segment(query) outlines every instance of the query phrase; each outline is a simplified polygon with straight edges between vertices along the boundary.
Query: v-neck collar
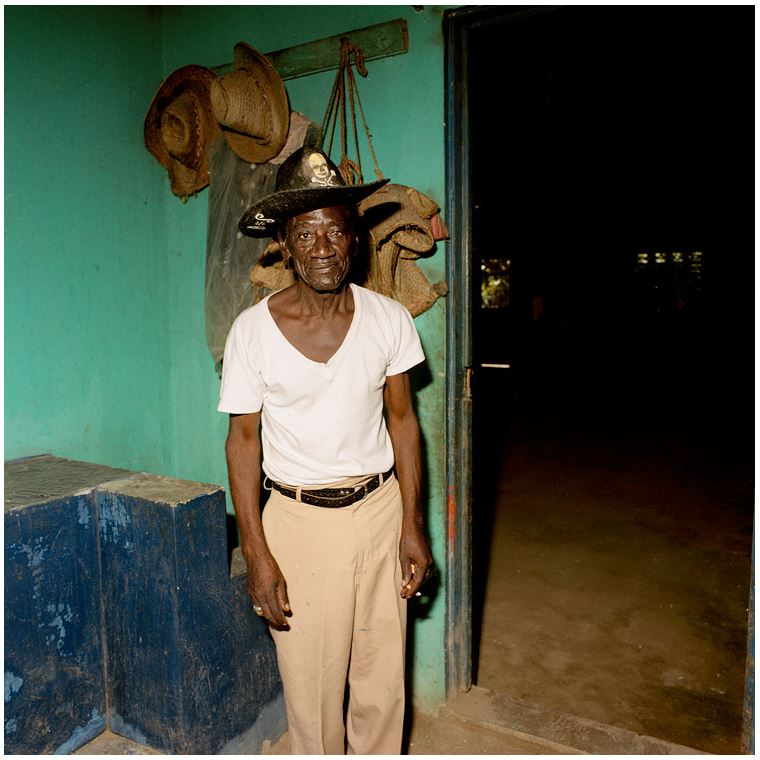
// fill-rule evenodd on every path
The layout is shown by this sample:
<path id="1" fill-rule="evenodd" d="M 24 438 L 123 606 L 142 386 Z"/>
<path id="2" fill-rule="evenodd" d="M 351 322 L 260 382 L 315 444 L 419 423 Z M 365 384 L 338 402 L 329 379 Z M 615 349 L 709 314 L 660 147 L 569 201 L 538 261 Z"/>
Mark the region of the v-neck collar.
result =
<path id="1" fill-rule="evenodd" d="M 309 358 L 291 343 L 278 326 L 269 308 L 269 300 L 274 293 L 266 297 L 264 307 L 270 323 L 281 341 L 287 346 L 292 353 L 308 364 L 319 367 L 328 367 L 336 364 L 347 349 L 356 331 L 361 314 L 361 300 L 354 283 L 349 283 L 353 297 L 354 309 L 349 327 L 340 345 L 333 355 L 325 362 L 319 362 Z"/>

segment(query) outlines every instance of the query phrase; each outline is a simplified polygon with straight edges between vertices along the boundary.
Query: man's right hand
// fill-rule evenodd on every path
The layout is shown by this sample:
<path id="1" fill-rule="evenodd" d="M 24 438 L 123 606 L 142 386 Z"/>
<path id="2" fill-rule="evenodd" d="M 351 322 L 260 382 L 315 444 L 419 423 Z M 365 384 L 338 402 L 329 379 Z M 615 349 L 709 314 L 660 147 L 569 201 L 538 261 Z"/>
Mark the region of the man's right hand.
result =
<path id="1" fill-rule="evenodd" d="M 230 414 L 229 429 L 226 444 L 226 453 L 231 493 L 240 532 L 240 543 L 248 568 L 248 591 L 256 613 L 278 628 L 289 628 L 286 617 L 290 612 L 285 580 L 274 558 L 268 550 L 262 526 L 259 505 L 261 454 L 259 435 L 260 412 L 242 414 Z"/>
<path id="2" fill-rule="evenodd" d="M 260 552 L 248 562 L 248 593 L 254 604 L 254 610 L 270 624 L 279 628 L 285 629 L 289 628 L 286 616 L 291 614 L 287 592 L 287 584 L 273 556 L 268 552 Z"/>

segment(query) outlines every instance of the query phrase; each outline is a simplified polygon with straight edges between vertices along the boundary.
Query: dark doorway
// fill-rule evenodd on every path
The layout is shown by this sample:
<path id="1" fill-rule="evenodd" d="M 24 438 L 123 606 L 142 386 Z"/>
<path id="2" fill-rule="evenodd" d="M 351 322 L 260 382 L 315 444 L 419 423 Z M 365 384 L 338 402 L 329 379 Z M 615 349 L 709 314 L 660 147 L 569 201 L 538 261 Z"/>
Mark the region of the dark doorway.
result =
<path id="1" fill-rule="evenodd" d="M 482 11 L 468 33 L 465 163 L 469 162 L 471 217 L 469 257 L 472 312 L 473 680 L 542 708 L 576 715 L 713 752 L 739 752 L 752 526 L 753 408 L 754 140 L 753 9 L 705 7 L 565 7 Z M 702 634 L 717 653 L 713 662 L 697 640 Z M 617 684 L 612 694 L 605 690 L 601 670 Z M 498 573 L 511 574 L 494 596 Z M 511 669 L 503 678 L 493 676 L 495 667 Z"/>

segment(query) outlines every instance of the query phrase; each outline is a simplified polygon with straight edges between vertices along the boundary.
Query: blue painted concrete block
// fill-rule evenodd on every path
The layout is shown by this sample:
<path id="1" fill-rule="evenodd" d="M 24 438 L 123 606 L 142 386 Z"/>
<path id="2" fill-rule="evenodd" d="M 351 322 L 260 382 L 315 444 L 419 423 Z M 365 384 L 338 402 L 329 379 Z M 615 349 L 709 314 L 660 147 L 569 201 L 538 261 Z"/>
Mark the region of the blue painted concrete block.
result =
<path id="1" fill-rule="evenodd" d="M 224 520 L 224 502 L 220 498 L 212 514 L 207 505 L 196 502 L 185 505 L 178 515 L 187 529 L 178 533 L 184 545 L 184 561 L 180 565 L 180 586 L 188 590 L 180 599 L 180 623 L 182 631 L 193 632 L 183 642 L 183 705 L 187 729 L 187 742 L 194 752 L 218 753 L 229 740 L 242 734 L 264 713 L 264 708 L 280 697 L 282 690 L 273 643 L 266 624 L 252 612 L 252 604 L 247 594 L 247 573 L 230 577 L 226 555 L 215 557 L 213 548 L 204 543 L 211 534 L 206 527 L 207 522 Z M 208 573 L 209 582 L 204 588 L 196 582 L 195 558 L 205 556 L 215 564 L 218 573 Z M 285 727 L 284 721 L 280 727 L 270 726 L 269 737 L 282 735 Z M 249 695 L 246 701 L 240 701 L 240 694 Z"/>
<path id="2" fill-rule="evenodd" d="M 226 521 L 224 494 L 219 488 L 200 494 L 198 485 L 161 479 L 162 493 L 157 495 L 153 476 L 139 476 L 126 481 L 107 484 L 98 493 L 101 545 L 103 549 L 103 586 L 109 671 L 109 717 L 121 734 L 171 753 L 214 753 L 255 722 L 264 707 L 278 697 L 281 689 L 272 642 L 266 629 L 231 582 L 225 541 Z"/>
<path id="3" fill-rule="evenodd" d="M 156 508 L 152 502 L 126 498 L 119 494 L 98 492 L 97 497 L 100 514 L 100 537 L 102 549 L 103 591 L 106 647 L 109 654 L 108 682 L 109 704 L 109 719 L 121 726 L 123 735 L 173 753 L 180 752 L 182 731 L 180 723 L 181 689 L 180 652 L 176 644 L 179 634 L 177 614 L 176 560 L 172 509 Z"/>
<path id="4" fill-rule="evenodd" d="M 99 582 L 99 558 L 95 531 L 96 515 L 91 490 L 94 483 L 121 475 L 124 471 L 88 465 L 79 468 L 76 464 L 44 455 L 6 464 L 4 528 L 5 534 L 4 580 L 5 604 L 5 753 L 44 754 L 69 751 L 100 733 L 105 726 L 105 698 Z"/>
<path id="5" fill-rule="evenodd" d="M 238 562 L 231 578 L 227 557 L 224 495 L 221 488 L 42 456 L 31 464 L 6 463 L 6 750 L 11 753 L 71 752 L 105 728 L 169 753 L 259 752 L 263 739 L 277 740 L 285 728 L 284 708 L 273 643 L 265 624 L 254 615 L 246 591 L 245 564 Z"/>

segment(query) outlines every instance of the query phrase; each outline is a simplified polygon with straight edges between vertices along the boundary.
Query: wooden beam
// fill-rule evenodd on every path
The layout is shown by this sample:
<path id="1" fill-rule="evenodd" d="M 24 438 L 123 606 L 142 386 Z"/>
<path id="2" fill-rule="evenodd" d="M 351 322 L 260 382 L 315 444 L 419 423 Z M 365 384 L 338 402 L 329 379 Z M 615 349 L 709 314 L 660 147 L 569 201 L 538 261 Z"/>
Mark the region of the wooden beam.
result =
<path id="1" fill-rule="evenodd" d="M 362 49 L 365 61 L 373 60 L 405 53 L 409 50 L 407 22 L 403 18 L 362 28 L 265 54 L 275 67 L 283 80 L 291 79 L 337 68 L 340 60 L 340 41 L 342 37 L 347 37 Z M 233 63 L 213 67 L 214 72 L 221 76 L 233 71 Z"/>

